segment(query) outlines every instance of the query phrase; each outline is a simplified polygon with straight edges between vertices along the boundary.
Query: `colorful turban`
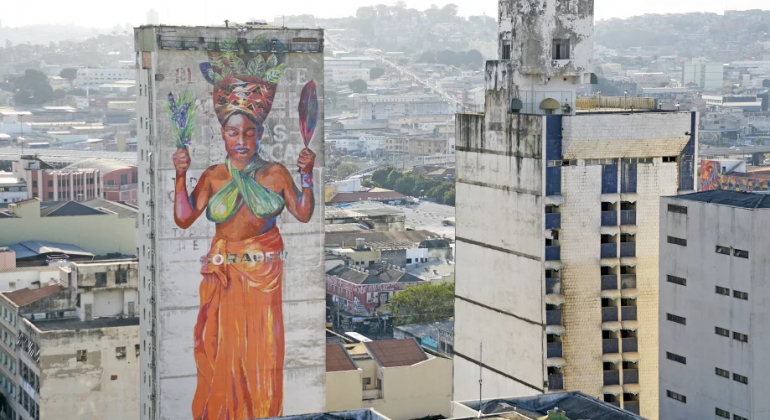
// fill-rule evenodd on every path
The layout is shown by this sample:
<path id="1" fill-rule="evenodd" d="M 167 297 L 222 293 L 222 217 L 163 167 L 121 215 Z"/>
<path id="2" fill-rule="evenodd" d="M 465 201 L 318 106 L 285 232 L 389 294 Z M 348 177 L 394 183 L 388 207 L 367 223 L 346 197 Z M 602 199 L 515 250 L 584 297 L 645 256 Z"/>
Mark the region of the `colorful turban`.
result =
<path id="1" fill-rule="evenodd" d="M 229 51 L 209 52 L 209 62 L 200 64 L 201 72 L 207 81 L 214 86 L 213 101 L 216 114 L 222 126 L 233 115 L 242 114 L 259 126 L 264 122 L 271 110 L 275 96 L 277 85 L 286 66 L 283 45 L 277 39 L 269 40 L 263 35 L 248 44 L 226 40 L 220 48 Z M 253 51 L 277 51 L 273 53 L 253 52 Z"/>

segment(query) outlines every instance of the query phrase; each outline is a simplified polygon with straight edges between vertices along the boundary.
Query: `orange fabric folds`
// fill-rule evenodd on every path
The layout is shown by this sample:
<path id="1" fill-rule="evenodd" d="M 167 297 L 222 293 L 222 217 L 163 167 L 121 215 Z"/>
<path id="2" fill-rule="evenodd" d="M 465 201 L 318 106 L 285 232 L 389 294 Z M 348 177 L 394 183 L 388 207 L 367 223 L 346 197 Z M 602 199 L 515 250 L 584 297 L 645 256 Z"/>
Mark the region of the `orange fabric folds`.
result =
<path id="1" fill-rule="evenodd" d="M 283 404 L 284 337 L 282 307 L 282 283 L 284 258 L 283 242 L 277 227 L 263 235 L 239 242 L 214 238 L 208 258 L 203 260 L 203 280 L 200 286 L 200 310 L 194 333 L 194 354 L 197 367 L 197 387 L 192 406 L 194 420 L 238 420 L 281 416 Z"/>

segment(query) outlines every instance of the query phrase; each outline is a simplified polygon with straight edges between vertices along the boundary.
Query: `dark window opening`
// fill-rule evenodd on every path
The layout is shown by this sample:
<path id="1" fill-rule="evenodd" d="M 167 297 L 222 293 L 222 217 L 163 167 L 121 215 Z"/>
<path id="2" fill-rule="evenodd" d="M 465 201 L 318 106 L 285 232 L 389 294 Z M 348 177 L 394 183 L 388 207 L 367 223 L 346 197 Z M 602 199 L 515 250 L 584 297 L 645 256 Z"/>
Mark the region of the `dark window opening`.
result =
<path id="1" fill-rule="evenodd" d="M 715 334 L 726 337 L 729 337 L 729 330 L 723 328 L 717 327 L 715 327 Z"/>
<path id="2" fill-rule="evenodd" d="M 668 275 L 667 276 L 667 281 L 671 283 L 677 284 L 682 286 L 686 286 L 686 279 L 674 276 Z"/>
<path id="3" fill-rule="evenodd" d="M 502 53 L 502 60 L 510 60 L 511 56 L 511 45 L 507 43 L 506 42 L 503 46 Z"/>
<path id="4" fill-rule="evenodd" d="M 673 322 L 678 323 L 684 325 L 686 325 L 686 318 L 668 313 L 667 316 L 667 320 Z"/>
<path id="5" fill-rule="evenodd" d="M 716 293 L 722 295 L 729 296 L 730 294 L 730 290 L 729 288 L 725 288 L 720 286 L 716 286 Z"/>
<path id="6" fill-rule="evenodd" d="M 686 364 L 686 357 L 678 355 L 673 353 L 667 352 L 667 359 L 670 360 L 683 364 Z"/>
<path id="7" fill-rule="evenodd" d="M 570 39 L 553 39 L 553 60 L 563 60 L 570 59 Z"/>
<path id="8" fill-rule="evenodd" d="M 687 246 L 687 240 L 685 239 L 669 236 L 668 235 L 667 240 L 668 243 L 683 246 Z"/>
<path id="9" fill-rule="evenodd" d="M 668 211 L 674 213 L 687 214 L 688 210 L 688 207 L 670 204 L 668 206 Z"/>
<path id="10" fill-rule="evenodd" d="M 749 252 L 747 251 L 735 249 L 733 255 L 736 257 L 748 259 L 749 257 Z"/>
<path id="11" fill-rule="evenodd" d="M 106 273 L 95 273 L 96 282 L 95 287 L 106 287 L 107 283 L 107 277 Z"/>
<path id="12" fill-rule="evenodd" d="M 731 253 L 731 249 L 728 247 L 720 246 L 716 246 L 716 253 L 722 254 L 725 255 L 730 255 Z"/>
<path id="13" fill-rule="evenodd" d="M 717 367 L 716 369 L 715 367 L 715 374 L 718 376 L 729 379 L 730 375 L 730 372 L 728 371 Z"/>

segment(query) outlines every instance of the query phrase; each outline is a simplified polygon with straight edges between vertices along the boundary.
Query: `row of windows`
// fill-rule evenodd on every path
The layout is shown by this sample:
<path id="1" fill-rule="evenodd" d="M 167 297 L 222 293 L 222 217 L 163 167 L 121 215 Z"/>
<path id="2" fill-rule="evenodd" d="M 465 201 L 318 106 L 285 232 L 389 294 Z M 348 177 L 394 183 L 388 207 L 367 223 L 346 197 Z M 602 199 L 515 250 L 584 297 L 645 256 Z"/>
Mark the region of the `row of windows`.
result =
<path id="1" fill-rule="evenodd" d="M 724 255 L 732 255 L 736 257 L 748 259 L 749 257 L 749 251 L 741 250 L 723 246 L 718 246 L 717 244 L 716 249 L 716 253 Z"/>
<path id="2" fill-rule="evenodd" d="M 687 240 L 685 239 L 669 236 L 668 235 L 667 240 L 668 244 L 673 244 L 681 246 L 687 246 Z"/>
<path id="3" fill-rule="evenodd" d="M 667 390 L 667 397 L 686 404 L 687 400 L 686 396 L 677 393 L 669 390 Z M 715 410 L 716 415 L 723 418 L 730 419 L 731 413 L 725 410 L 721 409 L 717 407 Z M 733 415 L 733 420 L 749 420 L 737 415 Z"/>
<path id="4" fill-rule="evenodd" d="M 736 332 L 733 332 L 733 339 L 746 343 L 748 342 L 748 335 Z M 715 334 L 725 337 L 730 337 L 730 330 L 719 327 L 715 327 Z"/>
<path id="5" fill-rule="evenodd" d="M 733 297 L 738 299 L 745 300 L 749 300 L 749 295 L 748 293 L 735 290 L 733 290 Z M 726 296 L 730 296 L 730 289 L 728 288 L 723 287 L 719 286 L 716 286 L 716 293 L 722 295 Z"/>
<path id="6" fill-rule="evenodd" d="M 3 319 L 10 323 L 11 325 L 15 326 L 16 324 L 16 316 L 10 311 L 5 307 L 3 307 Z"/>
<path id="7" fill-rule="evenodd" d="M 668 313 L 667 314 L 667 320 L 673 322 L 678 323 L 684 325 L 686 325 L 686 318 Z"/>

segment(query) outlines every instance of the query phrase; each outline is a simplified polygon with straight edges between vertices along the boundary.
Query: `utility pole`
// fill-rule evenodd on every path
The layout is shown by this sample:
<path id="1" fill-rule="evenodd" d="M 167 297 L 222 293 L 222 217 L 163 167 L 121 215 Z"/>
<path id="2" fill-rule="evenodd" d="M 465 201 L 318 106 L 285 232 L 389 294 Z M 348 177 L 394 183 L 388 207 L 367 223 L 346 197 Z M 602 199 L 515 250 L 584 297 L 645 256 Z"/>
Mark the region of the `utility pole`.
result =
<path id="1" fill-rule="evenodd" d="M 483 341 L 480 345 L 479 369 L 479 418 L 481 417 L 483 409 L 482 406 L 482 393 L 483 381 L 482 377 L 483 369 L 482 365 L 483 363 Z"/>

